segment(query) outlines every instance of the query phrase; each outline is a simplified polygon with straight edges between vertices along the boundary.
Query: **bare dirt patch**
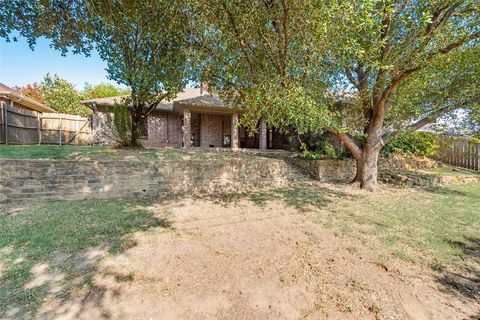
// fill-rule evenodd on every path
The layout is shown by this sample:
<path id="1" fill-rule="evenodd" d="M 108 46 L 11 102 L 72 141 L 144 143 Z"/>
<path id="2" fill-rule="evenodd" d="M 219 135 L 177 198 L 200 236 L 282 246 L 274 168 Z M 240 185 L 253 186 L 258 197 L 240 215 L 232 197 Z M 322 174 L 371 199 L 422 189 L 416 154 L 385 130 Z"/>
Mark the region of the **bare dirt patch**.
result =
<path id="1" fill-rule="evenodd" d="M 229 198 L 180 199 L 161 202 L 151 207 L 157 217 L 171 223 L 171 229 L 151 229 L 134 233 L 131 239 L 136 245 L 116 255 L 107 255 L 100 262 L 90 287 L 95 290 L 77 290 L 65 301 L 51 300 L 43 304 L 39 314 L 50 317 L 94 319 L 99 318 L 132 319 L 473 319 L 480 311 L 480 305 L 476 295 L 469 297 L 454 290 L 446 290 L 433 269 L 401 259 L 383 258 L 385 244 L 365 225 L 353 232 L 343 234 L 334 228 L 329 228 L 327 204 L 342 198 L 371 197 L 387 201 L 393 197 L 411 197 L 416 191 L 397 189 L 387 189 L 373 196 L 349 187 L 321 186 L 321 190 L 326 190 L 323 207 L 305 197 L 290 197 L 280 201 L 271 194 L 247 198 L 241 196 Z"/>

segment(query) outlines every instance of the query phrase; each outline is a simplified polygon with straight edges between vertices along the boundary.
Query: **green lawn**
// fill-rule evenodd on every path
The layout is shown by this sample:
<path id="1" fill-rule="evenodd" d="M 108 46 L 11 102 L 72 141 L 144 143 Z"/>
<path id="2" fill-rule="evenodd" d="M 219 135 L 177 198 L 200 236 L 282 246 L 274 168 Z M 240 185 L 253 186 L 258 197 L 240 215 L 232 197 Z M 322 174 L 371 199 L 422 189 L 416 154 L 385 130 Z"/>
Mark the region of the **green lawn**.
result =
<path id="1" fill-rule="evenodd" d="M 480 173 L 469 170 L 455 167 L 447 166 L 442 166 L 436 168 L 420 171 L 423 173 L 440 176 L 467 176 L 479 174 Z"/>
<path id="2" fill-rule="evenodd" d="M 373 239 L 384 245 L 378 259 L 398 258 L 436 268 L 448 267 L 461 268 L 480 273 L 478 254 L 471 251 L 480 250 L 480 183 L 472 183 L 428 190 L 422 189 L 393 189 L 377 194 L 353 194 L 315 185 L 298 186 L 286 189 L 279 189 L 242 195 L 228 194 L 215 196 L 216 199 L 227 203 L 246 196 L 257 205 L 262 206 L 269 201 L 280 201 L 301 211 L 318 211 L 318 222 L 342 236 L 352 236 L 360 240 L 357 246 L 361 247 Z M 359 248 L 352 248 L 353 252 Z"/>
<path id="3" fill-rule="evenodd" d="M 119 252 L 135 244 L 130 237 L 131 232 L 153 228 L 165 228 L 169 226 L 169 222 L 154 217 L 152 212 L 146 209 L 150 202 L 130 199 L 117 200 L 91 200 L 45 203 L 26 208 L 4 210 L 0 209 L 0 318 L 32 318 L 43 301 L 51 294 L 49 277 L 62 276 L 64 285 L 54 293 L 55 297 L 66 298 L 72 292 L 86 286 L 91 286 L 91 279 L 95 274 L 96 262 L 88 263 L 88 257 L 83 257 L 80 253 L 100 245 L 106 246 L 110 253 Z M 47 274 L 40 273 L 44 265 L 47 269 Z M 36 283 L 42 277 L 46 279 Z"/>
<path id="4" fill-rule="evenodd" d="M 361 197 L 351 201 L 341 201 L 330 204 L 328 210 L 320 216 L 319 221 L 342 235 L 352 235 L 366 241 L 372 236 L 385 245 L 383 252 L 379 256 L 379 260 L 391 257 L 395 257 L 437 268 L 450 267 L 459 268 L 480 273 L 478 254 L 480 247 L 480 183 L 474 183 L 430 190 L 415 189 L 399 190 L 398 195 L 391 195 L 379 196 L 374 199 L 370 197 Z"/>
<path id="5" fill-rule="evenodd" d="M 214 153 L 209 153 L 206 151 L 187 152 L 186 150 L 172 149 L 120 149 L 104 146 L 83 146 L 65 145 L 61 146 L 55 145 L 0 145 L 0 159 L 39 159 L 62 160 L 75 160 L 80 159 L 103 160 L 126 160 L 130 159 L 149 160 L 163 159 L 168 160 L 172 160 L 192 158 L 198 159 L 209 158 L 216 156 Z"/>

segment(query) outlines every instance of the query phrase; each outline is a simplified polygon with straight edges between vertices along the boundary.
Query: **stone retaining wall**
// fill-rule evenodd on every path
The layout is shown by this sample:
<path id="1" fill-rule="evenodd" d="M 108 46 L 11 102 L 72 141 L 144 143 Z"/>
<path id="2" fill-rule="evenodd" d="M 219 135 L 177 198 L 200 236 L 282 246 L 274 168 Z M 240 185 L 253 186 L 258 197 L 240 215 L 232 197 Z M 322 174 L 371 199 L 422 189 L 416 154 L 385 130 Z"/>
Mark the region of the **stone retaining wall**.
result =
<path id="1" fill-rule="evenodd" d="M 380 175 L 380 180 L 386 183 L 404 186 L 415 186 L 429 188 L 458 184 L 462 184 L 480 182 L 480 175 L 476 174 L 472 174 L 445 176 L 429 174 L 418 172 L 411 172 L 388 169 L 382 171 Z"/>
<path id="2" fill-rule="evenodd" d="M 327 182 L 348 182 L 352 180 L 355 176 L 356 172 L 356 165 L 354 159 L 328 159 L 312 160 L 294 159 L 295 163 L 300 167 L 305 169 L 309 173 L 313 176 L 312 177 L 320 181 Z"/>
<path id="3" fill-rule="evenodd" d="M 108 197 L 137 196 L 143 195 L 150 196 L 173 194 L 204 193 L 229 192 L 229 191 L 240 192 L 267 187 L 279 187 L 287 185 L 289 182 L 309 179 L 300 169 L 283 159 L 272 159 L 251 156 L 253 157 L 198 160 L 160 160 L 148 162 L 142 161 L 93 161 L 87 160 L 77 161 L 55 160 L 0 160 L 0 203 L 6 203 L 20 200 L 39 199 L 80 199 L 92 197 L 104 198 Z"/>

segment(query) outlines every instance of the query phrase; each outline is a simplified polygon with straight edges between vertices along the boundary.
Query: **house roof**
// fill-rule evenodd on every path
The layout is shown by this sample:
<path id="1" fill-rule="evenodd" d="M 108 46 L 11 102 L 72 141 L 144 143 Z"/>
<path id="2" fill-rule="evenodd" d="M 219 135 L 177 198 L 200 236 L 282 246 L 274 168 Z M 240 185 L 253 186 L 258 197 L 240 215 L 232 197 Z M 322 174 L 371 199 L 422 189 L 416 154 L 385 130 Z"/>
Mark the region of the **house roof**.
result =
<path id="1" fill-rule="evenodd" d="M 187 99 L 180 100 L 174 101 L 174 111 L 181 111 L 187 109 L 194 111 L 201 112 L 226 113 L 231 113 L 234 111 L 233 108 L 225 104 L 223 100 L 219 96 L 208 94 L 206 94 Z"/>
<path id="2" fill-rule="evenodd" d="M 199 88 L 185 88 L 183 91 L 179 92 L 175 98 L 171 100 L 167 101 L 166 100 L 161 102 L 157 105 L 156 110 L 167 111 L 173 111 L 173 104 L 181 100 L 187 100 L 201 96 L 202 96 L 202 90 Z M 101 98 L 95 99 L 91 99 L 82 101 L 82 103 L 88 106 L 93 106 L 93 105 L 110 107 L 111 106 L 122 103 L 122 99 L 128 96 L 117 96 L 115 97 Z"/>
<path id="3" fill-rule="evenodd" d="M 56 113 L 57 111 L 32 98 L 25 96 L 11 88 L 1 83 L 0 84 L 0 97 L 4 97 L 30 109 L 40 112 Z"/>

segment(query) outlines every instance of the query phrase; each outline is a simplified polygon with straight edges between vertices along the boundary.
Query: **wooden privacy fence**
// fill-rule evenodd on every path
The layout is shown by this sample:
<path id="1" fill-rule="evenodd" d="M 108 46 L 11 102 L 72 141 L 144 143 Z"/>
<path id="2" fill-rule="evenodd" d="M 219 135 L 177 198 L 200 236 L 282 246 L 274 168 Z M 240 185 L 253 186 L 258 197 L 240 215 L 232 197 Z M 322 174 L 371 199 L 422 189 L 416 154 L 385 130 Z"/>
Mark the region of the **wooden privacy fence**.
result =
<path id="1" fill-rule="evenodd" d="M 7 144 L 91 144 L 91 129 L 89 118 L 74 115 L 51 113 L 41 113 L 29 110 L 3 105 L 0 109 L 0 144 Z"/>
<path id="2" fill-rule="evenodd" d="M 443 136 L 439 136 L 439 140 L 440 146 L 436 158 L 440 161 L 452 165 L 469 169 L 480 171 L 479 165 L 480 159 L 480 144 Z"/>

